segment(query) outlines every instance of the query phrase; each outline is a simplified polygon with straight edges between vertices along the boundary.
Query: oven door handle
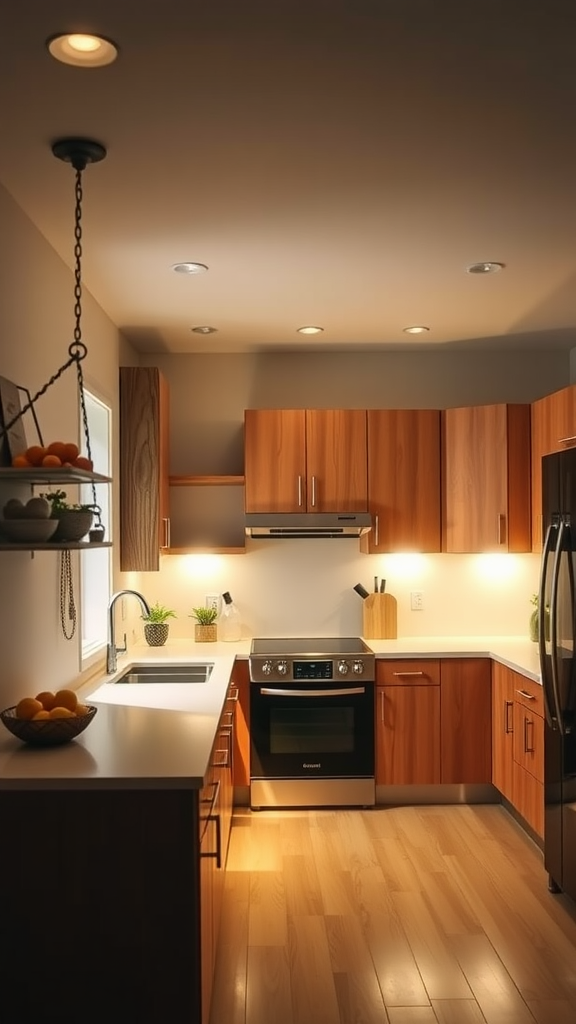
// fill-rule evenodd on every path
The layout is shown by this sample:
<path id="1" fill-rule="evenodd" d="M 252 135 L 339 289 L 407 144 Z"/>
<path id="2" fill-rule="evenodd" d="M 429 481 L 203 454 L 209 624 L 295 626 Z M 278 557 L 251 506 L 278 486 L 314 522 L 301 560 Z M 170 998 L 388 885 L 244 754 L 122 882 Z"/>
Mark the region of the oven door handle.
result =
<path id="1" fill-rule="evenodd" d="M 367 689 L 363 686 L 357 687 L 313 690 L 309 689 L 303 690 L 292 688 L 276 688 L 260 687 L 260 694 L 264 696 L 311 697 L 309 698 L 324 697 L 338 697 L 344 695 L 364 694 Z"/>

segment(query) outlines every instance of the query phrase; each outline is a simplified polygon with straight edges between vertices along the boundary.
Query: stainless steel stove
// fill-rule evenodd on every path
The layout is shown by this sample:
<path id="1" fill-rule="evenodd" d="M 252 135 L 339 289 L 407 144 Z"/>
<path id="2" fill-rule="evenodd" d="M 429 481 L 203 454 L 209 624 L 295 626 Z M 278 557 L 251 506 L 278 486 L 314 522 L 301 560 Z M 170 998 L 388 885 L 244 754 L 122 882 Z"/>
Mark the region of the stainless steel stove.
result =
<path id="1" fill-rule="evenodd" d="M 361 638 L 257 638 L 252 641 L 249 663 L 251 684 L 250 705 L 251 762 L 250 804 L 255 809 L 270 807 L 372 806 L 375 802 L 374 680 L 375 676 L 375 655 Z"/>

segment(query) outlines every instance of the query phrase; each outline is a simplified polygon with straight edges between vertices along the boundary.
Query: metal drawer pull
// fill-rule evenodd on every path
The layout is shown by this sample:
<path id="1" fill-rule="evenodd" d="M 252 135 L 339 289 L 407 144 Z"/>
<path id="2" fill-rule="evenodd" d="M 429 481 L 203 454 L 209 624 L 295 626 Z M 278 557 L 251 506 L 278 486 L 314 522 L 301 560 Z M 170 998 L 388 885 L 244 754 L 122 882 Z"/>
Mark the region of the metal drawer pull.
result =
<path id="1" fill-rule="evenodd" d="M 316 477 L 312 475 L 311 480 L 311 489 L 312 495 L 311 502 L 311 506 L 314 507 L 316 506 Z"/>
<path id="2" fill-rule="evenodd" d="M 506 543 L 506 515 L 500 512 L 497 516 L 497 543 L 500 545 Z"/>
<path id="3" fill-rule="evenodd" d="M 208 813 L 204 815 L 200 815 L 200 819 L 203 826 L 200 831 L 200 841 L 202 842 L 209 821 L 214 819 L 214 809 L 219 799 L 220 787 L 220 781 L 218 780 L 209 784 L 213 791 L 211 797 L 202 797 L 199 804 L 209 804 Z"/>
<path id="4" fill-rule="evenodd" d="M 303 697 L 309 698 L 331 696 L 329 697 L 336 697 L 344 695 L 365 694 L 365 687 L 341 688 L 330 690 L 302 690 L 290 689 L 270 688 L 262 687 L 260 690 L 261 695 L 272 696 Z"/>
<path id="5" fill-rule="evenodd" d="M 227 729 L 233 728 L 234 718 L 234 710 L 223 711 L 222 718 L 222 726 Z M 226 717 L 227 721 L 223 721 Z"/>
<path id="6" fill-rule="evenodd" d="M 558 443 L 566 445 L 572 445 L 576 443 L 576 436 L 570 436 L 563 438 L 559 439 Z"/>
<path id="7" fill-rule="evenodd" d="M 220 748 L 215 751 L 215 755 L 219 754 L 223 755 L 223 760 L 219 761 L 216 760 L 211 763 L 212 767 L 229 767 L 229 750 Z"/>
<path id="8" fill-rule="evenodd" d="M 298 477 L 298 507 L 302 507 L 303 502 L 302 497 L 302 478 L 300 474 Z"/>
<path id="9" fill-rule="evenodd" d="M 510 722 L 509 712 L 513 707 L 513 701 L 505 700 L 505 727 L 504 729 L 505 733 L 513 733 L 513 726 Z"/>
<path id="10" fill-rule="evenodd" d="M 239 688 L 236 686 L 231 686 L 227 697 L 227 701 L 237 702 L 239 698 Z"/>
<path id="11" fill-rule="evenodd" d="M 535 749 L 533 745 L 531 746 L 528 745 L 528 728 L 532 726 L 532 737 L 533 735 L 534 721 L 525 717 L 524 720 L 524 753 L 534 753 Z M 533 744 L 533 738 L 532 741 Z"/>
<path id="12" fill-rule="evenodd" d="M 379 544 L 379 516 L 377 513 L 375 516 L 375 545 L 378 546 Z"/>
<path id="13" fill-rule="evenodd" d="M 532 701 L 536 699 L 533 695 L 523 690 L 517 688 L 516 692 L 524 698 Z"/>
<path id="14" fill-rule="evenodd" d="M 404 677 L 402 676 L 409 677 L 419 676 L 418 677 L 424 676 L 425 673 L 420 670 L 418 671 L 394 671 L 392 676 Z"/>

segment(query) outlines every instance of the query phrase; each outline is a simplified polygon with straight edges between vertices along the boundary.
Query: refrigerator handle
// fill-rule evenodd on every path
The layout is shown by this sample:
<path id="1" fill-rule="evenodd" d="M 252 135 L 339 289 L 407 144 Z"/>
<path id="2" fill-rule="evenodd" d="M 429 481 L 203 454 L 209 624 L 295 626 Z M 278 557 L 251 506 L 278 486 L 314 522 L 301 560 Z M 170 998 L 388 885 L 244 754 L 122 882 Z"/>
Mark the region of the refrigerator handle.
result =
<path id="1" fill-rule="evenodd" d="M 555 548 L 552 575 L 550 601 L 550 654 L 551 676 L 554 716 L 556 720 L 556 728 L 564 734 L 564 726 L 561 707 L 559 680 L 558 657 L 558 594 L 560 567 L 566 529 L 566 524 L 562 516 L 559 523 L 557 542 Z M 539 620 L 545 621 L 545 613 L 541 610 Z"/>
<path id="2" fill-rule="evenodd" d="M 546 586 L 548 563 L 557 549 L 557 541 L 556 536 L 558 532 L 557 526 L 551 524 L 547 528 L 543 549 L 538 597 L 539 619 L 539 649 L 540 665 L 546 720 L 551 728 L 557 729 L 557 719 L 555 711 L 555 701 L 552 676 L 554 671 L 549 668 L 546 644 L 546 618 L 545 611 L 547 595 Z M 553 661 L 554 654 L 552 649 L 549 663 Z M 551 627 L 552 613 L 549 618 Z"/>

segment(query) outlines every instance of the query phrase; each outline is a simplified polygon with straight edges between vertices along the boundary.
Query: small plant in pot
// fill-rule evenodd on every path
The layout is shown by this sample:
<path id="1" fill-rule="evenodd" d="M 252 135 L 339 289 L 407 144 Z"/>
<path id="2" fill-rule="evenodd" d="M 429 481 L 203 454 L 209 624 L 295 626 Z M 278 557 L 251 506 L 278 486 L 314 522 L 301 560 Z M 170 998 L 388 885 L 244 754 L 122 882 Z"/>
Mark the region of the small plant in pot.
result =
<path id="1" fill-rule="evenodd" d="M 58 519 L 58 526 L 52 537 L 53 541 L 61 541 L 78 542 L 91 530 L 94 514 L 99 518 L 101 513 L 100 505 L 91 504 L 67 503 L 66 498 L 66 492 L 60 490 L 39 495 L 49 502 L 51 507 L 50 518 Z"/>
<path id="2" fill-rule="evenodd" d="M 145 639 L 150 646 L 161 646 L 165 644 L 169 633 L 169 623 L 166 621 L 170 618 L 177 618 L 176 613 L 171 609 L 164 607 L 157 602 L 150 606 L 149 614 L 141 616 L 144 622 L 144 627 Z"/>
<path id="3" fill-rule="evenodd" d="M 191 617 L 196 620 L 195 631 L 194 638 L 196 642 L 215 642 L 217 639 L 217 626 L 216 621 L 218 614 L 217 608 L 198 607 L 192 609 Z"/>

